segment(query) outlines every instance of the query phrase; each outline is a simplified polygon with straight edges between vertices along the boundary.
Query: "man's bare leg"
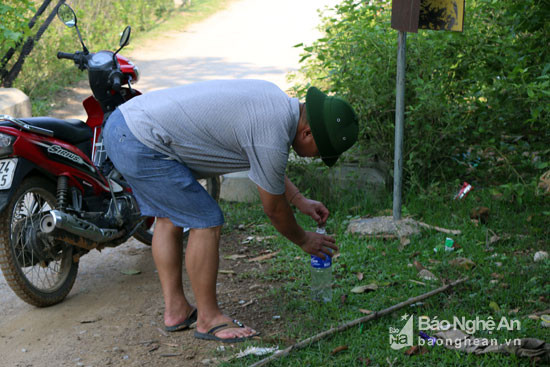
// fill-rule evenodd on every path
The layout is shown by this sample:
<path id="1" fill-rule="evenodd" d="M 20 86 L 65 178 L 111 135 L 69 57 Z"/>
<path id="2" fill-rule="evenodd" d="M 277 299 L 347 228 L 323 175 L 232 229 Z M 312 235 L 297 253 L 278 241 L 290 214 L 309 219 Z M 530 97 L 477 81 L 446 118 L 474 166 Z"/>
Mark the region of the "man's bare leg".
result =
<path id="1" fill-rule="evenodd" d="M 188 302 L 184 293 L 182 281 L 182 261 L 183 257 L 182 238 L 182 228 L 176 226 L 167 218 L 157 218 L 153 237 L 152 248 L 153 256 L 160 280 L 165 303 L 164 321 L 166 326 L 174 326 L 184 321 L 190 314 L 193 308 Z"/>
<path id="2" fill-rule="evenodd" d="M 191 229 L 187 246 L 185 261 L 186 267 L 197 304 L 198 312 L 197 331 L 204 333 L 211 329 L 215 325 L 226 322 L 231 322 L 231 318 L 223 314 L 217 304 L 216 291 L 216 285 L 219 262 L 219 245 L 221 226 L 203 229 Z M 244 337 L 256 334 L 256 331 L 248 327 L 243 328 L 236 328 L 226 329 L 214 334 L 220 338 L 237 338 Z"/>

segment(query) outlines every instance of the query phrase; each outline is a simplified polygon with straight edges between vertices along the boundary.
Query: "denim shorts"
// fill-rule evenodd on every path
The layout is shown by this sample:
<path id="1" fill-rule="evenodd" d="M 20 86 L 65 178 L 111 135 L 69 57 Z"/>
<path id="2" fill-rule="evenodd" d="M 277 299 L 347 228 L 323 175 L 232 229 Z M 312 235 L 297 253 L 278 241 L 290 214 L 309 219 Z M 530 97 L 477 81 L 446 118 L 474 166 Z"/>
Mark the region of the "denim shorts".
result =
<path id="1" fill-rule="evenodd" d="M 103 131 L 104 142 L 107 153 L 114 165 L 130 185 L 138 203 L 143 216 L 169 218 L 175 226 L 186 228 L 209 228 L 224 224 L 224 217 L 217 203 L 197 180 L 186 165 L 148 147 L 140 142 L 130 131 L 121 112 L 117 109 L 110 116 Z"/>

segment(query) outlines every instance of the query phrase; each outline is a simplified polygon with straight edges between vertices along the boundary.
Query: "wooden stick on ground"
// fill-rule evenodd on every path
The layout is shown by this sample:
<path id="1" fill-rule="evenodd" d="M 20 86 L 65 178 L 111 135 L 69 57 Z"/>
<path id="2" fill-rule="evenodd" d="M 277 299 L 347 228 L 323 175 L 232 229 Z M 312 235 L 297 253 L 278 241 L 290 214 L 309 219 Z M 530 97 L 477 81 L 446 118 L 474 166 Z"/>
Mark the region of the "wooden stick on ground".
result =
<path id="1" fill-rule="evenodd" d="M 444 233 L 449 234 L 460 235 L 462 231 L 458 230 L 452 230 L 436 226 L 431 225 L 418 221 L 415 222 L 422 227 L 429 229 L 431 229 Z"/>
<path id="2" fill-rule="evenodd" d="M 291 351 L 303 348 L 314 342 L 316 342 L 330 335 L 344 331 L 354 326 L 386 315 L 412 304 L 428 298 L 439 293 L 444 292 L 453 287 L 468 280 L 468 278 L 464 278 L 455 281 L 449 284 L 436 289 L 416 297 L 410 298 L 405 301 L 385 309 L 340 325 L 340 326 L 327 330 L 295 344 L 283 350 L 279 351 L 268 357 L 253 364 L 249 367 L 256 367 L 263 366 L 278 358 L 289 355 Z"/>

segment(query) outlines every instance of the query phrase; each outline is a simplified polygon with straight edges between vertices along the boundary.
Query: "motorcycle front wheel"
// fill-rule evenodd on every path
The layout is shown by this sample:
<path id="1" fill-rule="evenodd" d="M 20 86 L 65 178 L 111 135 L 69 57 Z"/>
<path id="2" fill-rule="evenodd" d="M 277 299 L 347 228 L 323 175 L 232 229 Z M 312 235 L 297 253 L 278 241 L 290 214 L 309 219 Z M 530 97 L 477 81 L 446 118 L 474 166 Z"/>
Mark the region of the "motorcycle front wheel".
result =
<path id="1" fill-rule="evenodd" d="M 145 244 L 150 246 L 152 243 L 152 239 L 154 230 L 155 222 L 155 218 L 147 218 L 143 223 L 136 231 L 133 236 L 135 238 L 141 242 Z M 215 200 L 219 201 L 220 194 L 221 188 L 221 183 L 219 175 L 214 177 L 203 179 L 199 179 L 198 181 Z M 189 233 L 188 229 L 184 229 L 184 239 L 188 236 Z"/>
<path id="2" fill-rule="evenodd" d="M 49 211 L 55 208 L 56 200 L 55 194 L 56 188 L 54 183 L 42 177 L 29 177 L 22 182 L 0 216 L 0 267 L 8 284 L 18 297 L 29 304 L 39 307 L 51 306 L 60 302 L 68 295 L 75 281 L 78 270 L 78 262 L 73 261 L 73 246 L 63 243 L 51 243 L 40 236 L 40 221 Z"/>

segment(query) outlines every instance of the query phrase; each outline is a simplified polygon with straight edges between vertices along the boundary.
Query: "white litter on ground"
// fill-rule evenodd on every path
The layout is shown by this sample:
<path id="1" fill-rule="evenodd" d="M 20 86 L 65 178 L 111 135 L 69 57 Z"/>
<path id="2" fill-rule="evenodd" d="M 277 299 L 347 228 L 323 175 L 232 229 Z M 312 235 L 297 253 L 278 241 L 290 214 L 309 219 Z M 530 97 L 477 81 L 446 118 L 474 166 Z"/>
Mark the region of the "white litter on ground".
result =
<path id="1" fill-rule="evenodd" d="M 277 347 L 267 348 L 253 347 L 249 347 L 235 355 L 235 357 L 240 358 L 250 355 L 254 355 L 259 356 L 270 354 L 278 350 L 279 349 L 278 345 Z"/>

